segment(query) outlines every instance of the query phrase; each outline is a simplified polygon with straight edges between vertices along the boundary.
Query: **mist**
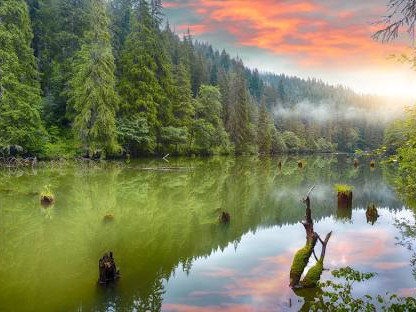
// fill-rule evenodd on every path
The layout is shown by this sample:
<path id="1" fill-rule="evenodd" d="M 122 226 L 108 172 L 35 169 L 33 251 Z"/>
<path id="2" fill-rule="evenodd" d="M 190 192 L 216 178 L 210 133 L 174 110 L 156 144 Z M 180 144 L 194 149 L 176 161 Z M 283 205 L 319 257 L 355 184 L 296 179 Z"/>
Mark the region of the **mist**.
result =
<path id="1" fill-rule="evenodd" d="M 323 101 L 312 103 L 311 101 L 307 100 L 302 101 L 290 107 L 279 105 L 274 108 L 273 113 L 275 118 L 286 119 L 305 119 L 320 123 L 324 123 L 341 120 L 352 121 L 366 121 L 370 123 L 387 123 L 400 118 L 403 118 L 406 106 L 410 106 L 411 103 L 397 102 L 394 104 L 387 99 L 382 99 L 368 107 L 356 106 L 345 103 L 337 103 L 329 101 Z"/>

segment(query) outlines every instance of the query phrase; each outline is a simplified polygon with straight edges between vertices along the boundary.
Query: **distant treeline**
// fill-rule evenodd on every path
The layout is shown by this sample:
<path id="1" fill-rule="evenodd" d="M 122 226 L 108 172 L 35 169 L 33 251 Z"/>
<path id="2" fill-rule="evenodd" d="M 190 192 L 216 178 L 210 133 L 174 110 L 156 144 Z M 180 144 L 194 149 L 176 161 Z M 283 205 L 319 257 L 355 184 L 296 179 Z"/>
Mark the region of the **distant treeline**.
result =
<path id="1" fill-rule="evenodd" d="M 193 40 L 190 31 L 179 37 L 164 20 L 161 0 L 129 0 L 2 0 L 0 6 L 0 145 L 4 151 L 11 151 L 10 146 L 21 146 L 24 154 L 48 157 L 68 157 L 83 155 L 102 157 L 128 155 L 135 156 L 170 153 L 184 155 L 235 154 L 348 151 L 377 148 L 382 142 L 384 125 L 359 114 L 360 118 L 349 118 L 350 109 L 367 111 L 375 108 L 379 99 L 360 96 L 345 88 L 329 86 L 320 81 L 265 74 L 246 68 L 241 60 L 214 49 L 211 45 Z M 313 118 L 312 112 L 323 105 L 331 107 L 331 117 L 324 120 Z M 299 108 L 310 111 L 299 113 Z"/>

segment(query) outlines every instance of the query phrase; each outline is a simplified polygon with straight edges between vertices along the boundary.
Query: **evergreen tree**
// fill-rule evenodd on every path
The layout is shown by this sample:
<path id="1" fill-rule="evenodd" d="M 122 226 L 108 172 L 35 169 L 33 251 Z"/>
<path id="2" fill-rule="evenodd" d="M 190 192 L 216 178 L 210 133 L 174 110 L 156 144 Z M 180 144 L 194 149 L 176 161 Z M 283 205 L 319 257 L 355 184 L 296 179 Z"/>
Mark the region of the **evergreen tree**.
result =
<path id="1" fill-rule="evenodd" d="M 271 150 L 272 140 L 272 124 L 270 120 L 269 115 L 267 111 L 265 101 L 263 100 L 260 108 L 258 121 L 257 138 L 258 145 L 259 149 L 259 153 L 265 155 L 269 154 Z"/>
<path id="2" fill-rule="evenodd" d="M 145 144 L 134 145 L 132 141 L 130 145 L 137 146 L 140 151 L 151 151 L 155 148 L 157 129 L 160 124 L 158 117 L 158 109 L 163 101 L 162 97 L 163 93 L 157 76 L 158 65 L 153 55 L 159 46 L 154 30 L 150 12 L 146 1 L 141 0 L 138 7 L 135 9 L 131 32 L 127 37 L 121 57 L 121 65 L 119 91 L 122 98 L 121 109 L 121 115 L 122 119 L 134 119 L 143 118 L 147 121 L 145 128 L 149 129 L 148 134 L 149 138 L 140 141 Z"/>
<path id="3" fill-rule="evenodd" d="M 110 39 L 109 28 L 109 20 L 106 13 L 106 4 L 104 0 L 92 0 L 91 30 L 85 33 L 85 40 L 80 51 L 76 54 L 73 66 L 73 76 L 69 82 L 70 90 L 68 93 L 74 130 L 83 143 L 85 148 L 90 154 L 94 153 L 98 150 L 103 150 L 108 153 L 116 152 L 117 148 L 115 120 L 115 114 L 118 103 L 118 98 L 115 88 L 115 79 L 114 74 L 115 68 Z"/>
<path id="4" fill-rule="evenodd" d="M 198 97 L 196 101 L 196 119 L 194 122 L 191 134 L 191 142 L 193 142 L 198 152 L 204 154 L 211 154 L 215 152 L 229 152 L 229 138 L 223 126 L 222 117 L 221 93 L 218 88 L 212 86 L 202 85 L 200 89 Z"/>
<path id="5" fill-rule="evenodd" d="M 232 97 L 229 114 L 229 120 L 228 131 L 232 141 L 235 145 L 236 153 L 254 153 L 253 145 L 255 134 L 253 125 L 250 118 L 250 100 L 243 71 L 241 64 L 237 69 L 233 76 L 233 79 L 231 83 L 231 87 Z"/>
<path id="6" fill-rule="evenodd" d="M 22 0 L 2 0 L 0 3 L 0 34 L 0 145 L 4 146 L 13 145 L 18 145 L 30 152 L 37 151 L 41 148 L 42 140 L 44 133 L 39 113 L 41 97 L 35 58 L 31 43 L 33 35 L 27 4 Z"/>

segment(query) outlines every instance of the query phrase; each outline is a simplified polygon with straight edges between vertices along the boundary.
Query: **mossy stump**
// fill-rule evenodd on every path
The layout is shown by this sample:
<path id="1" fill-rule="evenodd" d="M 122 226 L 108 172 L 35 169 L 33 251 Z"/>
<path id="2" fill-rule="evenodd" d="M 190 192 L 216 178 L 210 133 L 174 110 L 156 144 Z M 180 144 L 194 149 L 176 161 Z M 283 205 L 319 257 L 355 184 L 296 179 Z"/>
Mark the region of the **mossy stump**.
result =
<path id="1" fill-rule="evenodd" d="M 114 215 L 112 214 L 106 214 L 103 218 L 103 220 L 105 223 L 112 222 L 114 219 Z"/>
<path id="2" fill-rule="evenodd" d="M 337 199 L 338 197 L 338 208 L 341 209 L 351 209 L 352 207 L 352 200 L 353 196 L 352 191 L 344 191 L 342 192 L 338 192 Z"/>
<path id="3" fill-rule="evenodd" d="M 225 224 L 229 224 L 230 222 L 230 214 L 226 212 L 222 212 L 219 218 L 220 223 Z"/>
<path id="4" fill-rule="evenodd" d="M 378 211 L 375 205 L 374 204 L 370 204 L 367 208 L 366 215 L 367 222 L 373 224 L 376 222 L 379 216 Z"/>
<path id="5" fill-rule="evenodd" d="M 55 200 L 53 196 L 51 195 L 41 195 L 40 201 L 42 206 L 45 207 L 45 208 L 50 206 L 54 204 Z"/>
<path id="6" fill-rule="evenodd" d="M 356 169 L 359 165 L 359 163 L 358 159 L 354 159 L 354 166 Z"/>
<path id="7" fill-rule="evenodd" d="M 304 288 L 316 288 L 320 280 L 323 270 L 323 259 L 320 259 L 314 266 L 310 268 L 304 278 L 301 282 L 301 286 Z"/>
<path id="8" fill-rule="evenodd" d="M 117 269 L 115 261 L 113 257 L 113 253 L 110 251 L 109 253 L 105 253 L 101 259 L 99 261 L 99 281 L 97 281 L 101 284 L 107 284 L 114 281 L 118 279 L 120 275 L 120 273 Z"/>

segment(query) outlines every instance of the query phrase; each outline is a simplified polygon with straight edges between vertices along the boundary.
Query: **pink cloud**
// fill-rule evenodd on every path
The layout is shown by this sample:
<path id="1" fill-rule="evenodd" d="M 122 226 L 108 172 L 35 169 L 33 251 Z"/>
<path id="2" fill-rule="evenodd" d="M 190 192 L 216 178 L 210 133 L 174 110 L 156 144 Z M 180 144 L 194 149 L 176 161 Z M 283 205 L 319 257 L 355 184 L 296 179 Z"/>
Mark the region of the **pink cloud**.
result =
<path id="1" fill-rule="evenodd" d="M 198 35 L 207 32 L 217 31 L 226 32 L 234 36 L 238 45 L 260 48 L 279 55 L 285 55 L 290 57 L 300 64 L 307 66 L 316 66 L 331 63 L 350 67 L 353 63 L 357 66 L 364 64 L 387 64 L 386 56 L 401 50 L 402 46 L 383 45 L 371 39 L 371 34 L 375 31 L 375 27 L 369 21 L 371 17 L 383 12 L 384 7 L 374 5 L 371 11 L 365 12 L 368 17 L 361 11 L 353 8 L 339 9 L 310 0 L 287 1 L 269 0 L 260 1 L 242 0 L 202 0 L 197 2 L 193 1 L 186 1 L 181 4 L 202 17 L 202 21 L 190 27 Z"/>

